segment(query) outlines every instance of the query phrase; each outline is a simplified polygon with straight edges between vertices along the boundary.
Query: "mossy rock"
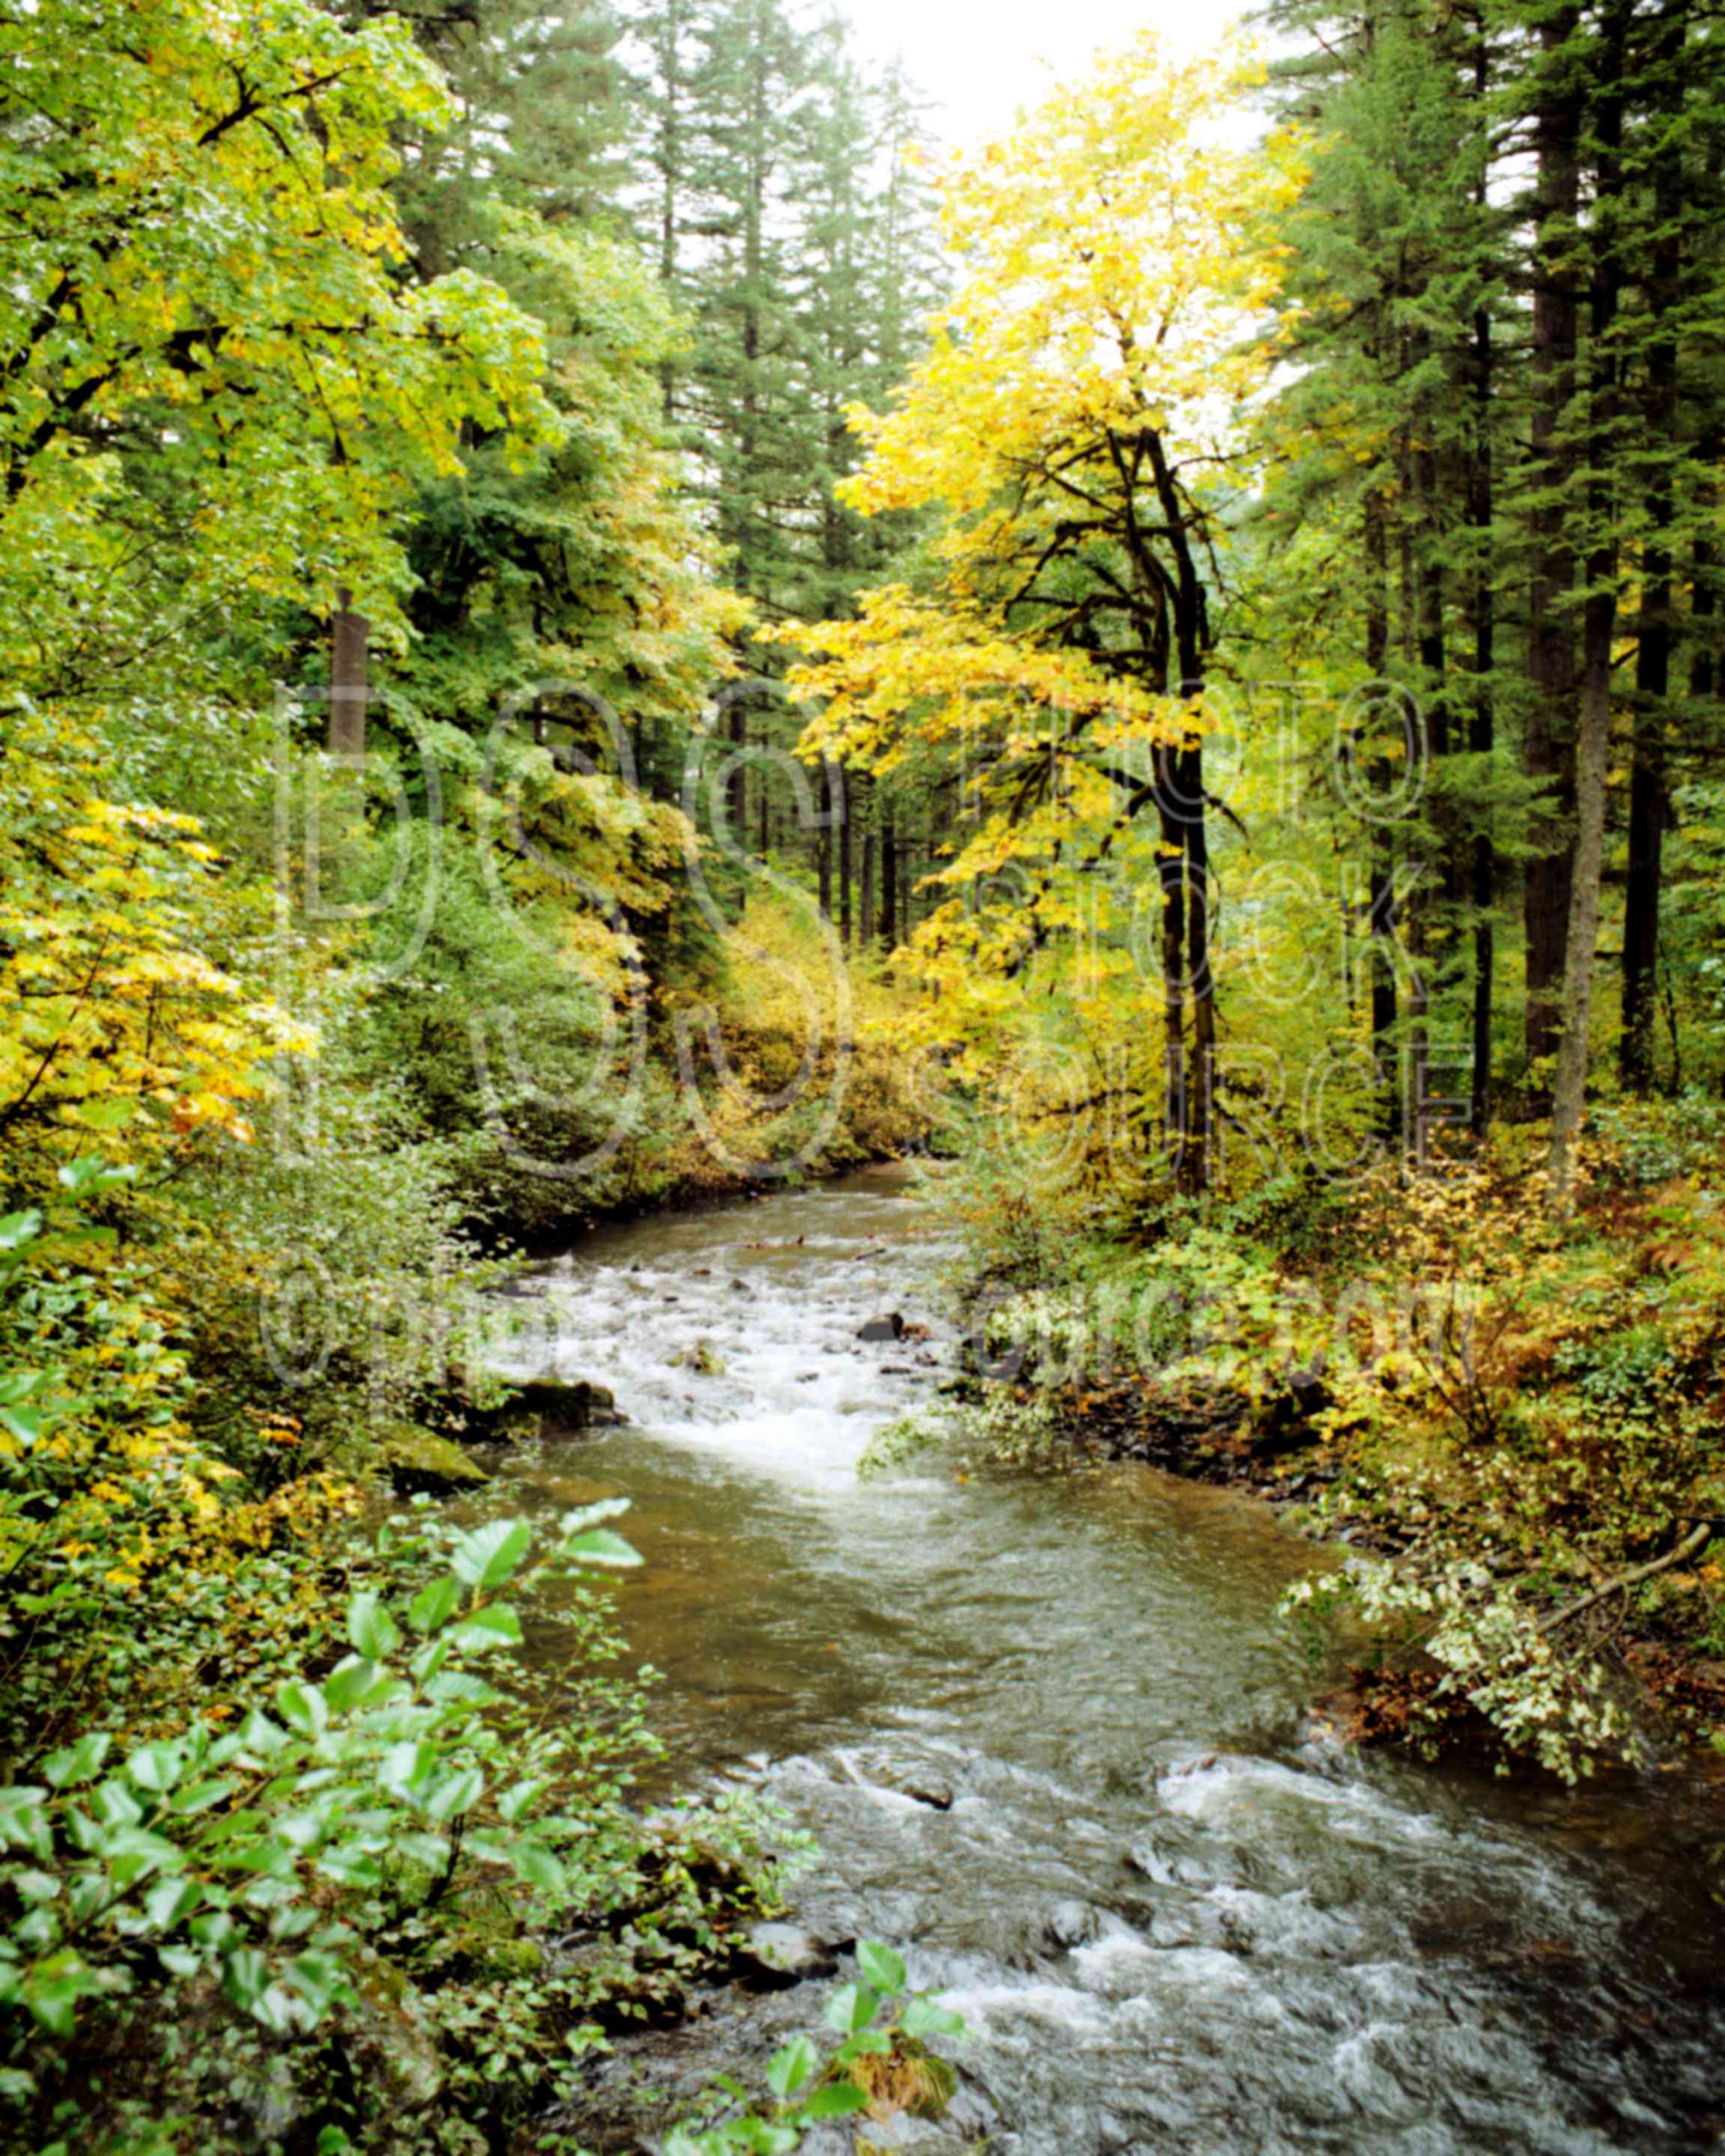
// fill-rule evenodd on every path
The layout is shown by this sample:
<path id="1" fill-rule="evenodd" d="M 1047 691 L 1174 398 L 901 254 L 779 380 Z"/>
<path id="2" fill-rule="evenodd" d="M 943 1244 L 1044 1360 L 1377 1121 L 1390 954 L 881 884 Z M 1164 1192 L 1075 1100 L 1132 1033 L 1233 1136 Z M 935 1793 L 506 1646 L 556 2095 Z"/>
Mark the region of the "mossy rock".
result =
<path id="1" fill-rule="evenodd" d="M 352 2064 L 384 2113 L 422 2112 L 436 2102 L 443 2090 L 443 2068 L 435 2027 L 424 1999 L 411 1983 L 374 1957 L 367 1957 L 354 1972 L 353 1999 L 347 2012 L 346 2047 Z"/>
<path id="2" fill-rule="evenodd" d="M 547 1964 L 543 1948 L 532 1938 L 519 1937 L 495 1943 L 475 1950 L 475 1961 L 482 1975 L 527 1981 L 542 1975 Z"/>
<path id="3" fill-rule="evenodd" d="M 469 1443 L 507 1445 L 535 1442 L 542 1434 L 542 1417 L 515 1399 L 493 1408 L 468 1404 L 460 1410 L 460 1421 Z"/>
<path id="4" fill-rule="evenodd" d="M 726 1374 L 726 1366 L 709 1342 L 701 1341 L 691 1352 L 672 1358 L 674 1366 L 687 1367 L 694 1374 L 709 1377 L 719 1377 Z"/>
<path id="5" fill-rule="evenodd" d="M 399 1492 L 404 1495 L 456 1496 L 475 1491 L 489 1483 L 490 1477 L 457 1444 L 408 1423 L 391 1423 L 377 1431 L 377 1447 L 382 1463 Z"/>

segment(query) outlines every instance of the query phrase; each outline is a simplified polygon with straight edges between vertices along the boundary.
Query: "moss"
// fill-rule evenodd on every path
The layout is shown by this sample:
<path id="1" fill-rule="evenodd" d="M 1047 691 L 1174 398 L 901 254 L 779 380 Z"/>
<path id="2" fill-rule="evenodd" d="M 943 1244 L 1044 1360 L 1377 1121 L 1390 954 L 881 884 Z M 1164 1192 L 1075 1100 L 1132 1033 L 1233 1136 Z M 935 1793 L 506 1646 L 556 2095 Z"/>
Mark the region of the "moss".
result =
<path id="1" fill-rule="evenodd" d="M 528 1979 L 543 1974 L 547 1958 L 541 1943 L 523 1931 L 516 1904 L 508 1895 L 492 1887 L 485 1887 L 463 1895 L 438 1912 L 444 1943 L 477 1978 Z"/>
<path id="2" fill-rule="evenodd" d="M 485 1486 L 491 1478 L 459 1445 L 406 1421 L 382 1425 L 375 1435 L 378 1460 L 401 1494 L 458 1495 Z"/>

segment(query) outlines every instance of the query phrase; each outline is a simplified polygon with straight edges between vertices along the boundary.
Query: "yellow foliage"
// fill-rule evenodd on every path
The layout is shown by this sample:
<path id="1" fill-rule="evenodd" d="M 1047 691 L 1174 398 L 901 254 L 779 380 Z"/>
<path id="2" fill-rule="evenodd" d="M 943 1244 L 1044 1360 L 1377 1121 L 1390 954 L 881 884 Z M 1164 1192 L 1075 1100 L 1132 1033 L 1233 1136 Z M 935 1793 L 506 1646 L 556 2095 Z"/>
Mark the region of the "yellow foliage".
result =
<path id="1" fill-rule="evenodd" d="M 957 780 L 957 811 L 947 858 L 926 886 L 944 895 L 916 934 L 909 962 L 928 993 L 916 1032 L 968 1081 L 1010 1065 L 1030 1097 L 1040 1060 L 1063 1073 L 1031 1113 L 1060 1121 L 1066 1093 L 1114 1092 L 1122 1062 L 1154 1093 L 1165 1008 L 1155 965 L 1165 892 L 1181 889 L 1180 844 L 1147 809 L 1168 799 L 1168 771 L 1218 731 L 1221 716 L 1197 679 L 1209 654 L 1170 641 L 1170 593 L 1186 579 L 1186 620 L 1203 613 L 1189 592 L 1217 480 L 1246 453 L 1245 416 L 1265 390 L 1286 320 L 1271 326 L 1284 259 L 1270 225 L 1303 184 L 1301 145 L 1286 133 L 1249 152 L 1222 146 L 1222 111 L 1253 71 L 1238 52 L 1178 66 L 1147 34 L 943 177 L 946 228 L 964 275 L 928 353 L 891 412 L 851 415 L 869 452 L 846 495 L 865 514 L 922 508 L 937 512 L 931 589 L 896 583 L 863 595 L 856 617 L 783 632 L 806 654 L 791 686 L 818 706 L 802 753 L 885 773 L 908 765 Z"/>
<path id="2" fill-rule="evenodd" d="M 794 1174 L 896 1155 L 926 1138 L 932 1118 L 932 1066 L 906 1050 L 918 1000 L 876 955 L 847 957 L 806 895 L 755 896 L 740 923 L 726 935 L 726 981 L 716 1007 L 679 1010 L 672 1015 L 691 1133 L 669 1163 L 679 1183 L 723 1187 L 770 1165 Z"/>
<path id="3" fill-rule="evenodd" d="M 207 1129 L 243 1142 L 251 1135 L 244 1106 L 265 1091 L 270 1057 L 311 1050 L 309 1037 L 206 953 L 205 939 L 220 929 L 224 886 L 192 818 L 80 794 L 62 759 L 41 756 L 27 728 L 10 747 L 5 830 L 0 833 L 0 1134 L 15 1185 L 39 1182 L 57 1162 L 98 1147 L 105 1135 L 125 1131 L 129 1157 L 174 1146 Z"/>

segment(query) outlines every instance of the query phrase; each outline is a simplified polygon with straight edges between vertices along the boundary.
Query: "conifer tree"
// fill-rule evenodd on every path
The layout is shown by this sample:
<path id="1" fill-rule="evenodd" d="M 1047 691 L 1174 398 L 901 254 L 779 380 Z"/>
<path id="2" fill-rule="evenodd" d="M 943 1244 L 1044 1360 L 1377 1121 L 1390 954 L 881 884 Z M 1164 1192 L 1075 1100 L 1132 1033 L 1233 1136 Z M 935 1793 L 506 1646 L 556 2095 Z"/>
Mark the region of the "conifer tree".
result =
<path id="1" fill-rule="evenodd" d="M 1405 686 L 1418 701 L 1431 776 L 1425 812 L 1380 824 L 1367 915 L 1380 950 L 1404 933 L 1417 961 L 1399 1009 L 1386 964 L 1373 1001 L 1377 1035 L 1399 1038 L 1416 1081 L 1433 1042 L 1464 1027 L 1472 1043 L 1471 1125 L 1483 1133 L 1495 1080 L 1512 1073 L 1526 1107 L 1554 1100 L 1559 1180 L 1584 1100 L 1594 1034 L 1595 962 L 1613 931 L 1614 832 L 1625 833 L 1621 1082 L 1640 1090 L 1653 1082 L 1652 1029 L 1672 762 L 1709 750 L 1717 730 L 1694 693 L 1712 689 L 1719 414 L 1717 43 L 1686 6 L 1623 0 L 1489 0 L 1471 10 L 1393 0 L 1357 15 L 1298 5 L 1277 18 L 1298 49 L 1279 69 L 1279 100 L 1317 130 L 1312 186 L 1287 223 L 1303 369 L 1281 398 L 1288 465 L 1268 504 L 1282 560 L 1318 558 L 1330 573 L 1279 599 L 1281 629 Z M 1501 955 L 1519 940 L 1523 978 L 1518 1055 L 1494 1021 Z M 1415 857 L 1434 865 L 1423 901 L 1395 915 L 1398 866 Z M 1513 870 L 1522 887 L 1517 937 L 1503 908 Z M 1457 1000 L 1471 923 L 1471 1012 Z M 1394 739 L 1376 743 L 1384 779 L 1394 773 Z"/>
<path id="2" fill-rule="evenodd" d="M 1282 27 L 1312 43 L 1278 71 L 1279 105 L 1315 134 L 1312 182 L 1285 232 L 1294 253 L 1288 290 L 1301 367 L 1280 403 L 1282 469 L 1266 504 L 1274 563 L 1286 564 L 1316 530 L 1332 535 L 1320 581 L 1301 580 L 1280 597 L 1281 630 L 1332 668 L 1337 685 L 1378 683 L 1347 752 L 1361 780 L 1349 842 L 1371 860 L 1363 911 L 1373 950 L 1372 1038 L 1384 1085 L 1384 1127 L 1406 1133 L 1416 1154 L 1425 1147 L 1435 1068 L 1466 1067 L 1471 1121 L 1482 1124 L 1491 1081 L 1497 829 L 1512 807 L 1497 740 L 1493 468 L 1505 300 L 1504 219 L 1491 203 L 1486 106 L 1492 59 L 1482 26 L 1415 0 L 1389 0 L 1354 19 L 1289 9 Z"/>

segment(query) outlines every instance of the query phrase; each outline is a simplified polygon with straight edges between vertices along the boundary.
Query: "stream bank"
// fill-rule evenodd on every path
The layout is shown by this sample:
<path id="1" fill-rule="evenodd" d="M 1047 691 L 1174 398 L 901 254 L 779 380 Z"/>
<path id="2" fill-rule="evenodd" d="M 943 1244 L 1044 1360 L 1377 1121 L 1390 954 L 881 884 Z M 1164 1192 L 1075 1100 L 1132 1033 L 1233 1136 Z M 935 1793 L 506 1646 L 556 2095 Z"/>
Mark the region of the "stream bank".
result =
<path id="1" fill-rule="evenodd" d="M 1715 2035 L 1725 1955 L 1718 1905 L 1719 1812 L 1705 1779 L 1621 1777 L 1575 1794 L 1343 1752 L 1315 1730 L 1309 1708 L 1324 1678 L 1274 1619 L 1281 1593 L 1317 1556 L 1256 1502 L 1125 1462 L 1062 1478 L 892 1476 L 859 1484 L 855 1466 L 871 1436 L 947 1380 L 956 1343 L 938 1317 L 937 1276 L 956 1254 L 895 1170 L 748 1204 L 602 1229 L 542 1275 L 543 1307 L 565 1368 L 611 1387 L 630 1423 L 591 1444 L 526 1445 L 497 1459 L 495 1500 L 521 1512 L 626 1496 L 644 1567 L 621 1590 L 622 1620 L 638 1654 L 665 1673 L 650 1712 L 669 1748 L 665 1779 L 765 1796 L 820 1846 L 797 1892 L 797 1922 L 836 1951 L 860 1936 L 887 1939 L 967 2017 L 962 2101 L 942 2132 L 1020 2156 L 1126 2150 L 1690 2150 L 1714 2147 L 1725 2121 Z M 592 2127 L 609 2148 L 818 2018 L 820 1989 L 803 1987 L 762 1999 L 715 1990 L 687 2026 L 630 2043 L 593 2070 Z M 892 1311 L 930 1326 L 927 1342 L 862 1342 L 867 1322 Z"/>

